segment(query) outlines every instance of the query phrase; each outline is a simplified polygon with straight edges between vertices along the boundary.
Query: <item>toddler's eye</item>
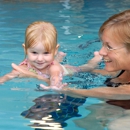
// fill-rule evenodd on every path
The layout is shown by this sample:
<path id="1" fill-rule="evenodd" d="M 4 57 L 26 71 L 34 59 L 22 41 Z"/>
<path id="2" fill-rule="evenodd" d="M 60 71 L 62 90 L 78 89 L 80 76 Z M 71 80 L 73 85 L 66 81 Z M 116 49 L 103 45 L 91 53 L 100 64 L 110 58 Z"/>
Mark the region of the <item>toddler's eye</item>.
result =
<path id="1" fill-rule="evenodd" d="M 33 54 L 37 54 L 37 52 L 32 52 Z"/>
<path id="2" fill-rule="evenodd" d="M 49 54 L 49 52 L 44 52 L 44 54 Z"/>

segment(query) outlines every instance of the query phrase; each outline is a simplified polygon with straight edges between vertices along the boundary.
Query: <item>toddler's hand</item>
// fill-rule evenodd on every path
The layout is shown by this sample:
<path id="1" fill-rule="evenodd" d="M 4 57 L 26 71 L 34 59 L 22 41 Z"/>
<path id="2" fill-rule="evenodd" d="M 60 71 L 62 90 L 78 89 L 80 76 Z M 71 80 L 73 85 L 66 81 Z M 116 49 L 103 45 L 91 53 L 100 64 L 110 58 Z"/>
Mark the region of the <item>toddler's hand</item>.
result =
<path id="1" fill-rule="evenodd" d="M 94 60 L 98 62 L 100 62 L 102 59 L 102 57 L 97 50 L 96 52 L 95 50 L 94 55 L 93 61 Z"/>
<path id="2" fill-rule="evenodd" d="M 100 61 L 101 63 L 102 57 L 99 53 L 100 52 L 96 51 L 94 52 L 94 56 L 88 63 L 88 65 L 94 68 L 97 66 Z"/>
<path id="3" fill-rule="evenodd" d="M 59 62 L 63 62 L 63 60 L 66 55 L 66 53 L 62 52 L 58 52 L 55 58 L 55 60 Z"/>
<path id="4" fill-rule="evenodd" d="M 67 83 L 63 83 L 65 84 L 61 84 L 61 86 L 56 87 L 58 86 L 46 86 L 42 84 L 40 84 L 40 87 L 45 90 L 58 90 L 56 91 L 63 90 L 61 89 L 67 86 Z"/>
<path id="5" fill-rule="evenodd" d="M 99 51 L 95 51 L 94 54 L 95 59 L 97 59 L 97 61 L 101 61 L 102 59 L 102 57 L 99 53 Z"/>

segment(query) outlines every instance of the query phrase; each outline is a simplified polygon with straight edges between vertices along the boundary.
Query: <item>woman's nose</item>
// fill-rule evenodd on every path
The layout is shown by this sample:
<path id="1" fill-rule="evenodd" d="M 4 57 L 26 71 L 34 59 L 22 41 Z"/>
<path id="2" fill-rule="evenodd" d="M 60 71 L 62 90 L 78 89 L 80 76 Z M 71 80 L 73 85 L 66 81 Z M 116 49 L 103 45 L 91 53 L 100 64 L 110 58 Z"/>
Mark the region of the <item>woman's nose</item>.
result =
<path id="1" fill-rule="evenodd" d="M 107 55 L 107 51 L 105 47 L 106 46 L 102 46 L 100 50 L 99 49 L 99 54 L 103 56 L 106 55 Z"/>

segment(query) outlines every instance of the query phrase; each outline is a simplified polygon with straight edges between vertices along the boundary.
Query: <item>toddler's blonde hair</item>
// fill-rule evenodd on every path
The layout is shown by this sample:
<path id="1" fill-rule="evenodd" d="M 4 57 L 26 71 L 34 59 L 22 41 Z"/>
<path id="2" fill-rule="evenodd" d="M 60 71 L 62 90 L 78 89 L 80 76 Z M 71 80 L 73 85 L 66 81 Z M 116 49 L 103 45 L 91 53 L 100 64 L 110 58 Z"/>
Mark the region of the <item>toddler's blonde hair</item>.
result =
<path id="1" fill-rule="evenodd" d="M 46 51 L 49 52 L 54 53 L 57 46 L 57 33 L 56 28 L 49 22 L 41 21 L 37 21 L 32 23 L 27 27 L 25 35 L 25 51 L 27 55 L 27 49 L 34 46 L 38 43 L 41 42 L 43 45 Z"/>

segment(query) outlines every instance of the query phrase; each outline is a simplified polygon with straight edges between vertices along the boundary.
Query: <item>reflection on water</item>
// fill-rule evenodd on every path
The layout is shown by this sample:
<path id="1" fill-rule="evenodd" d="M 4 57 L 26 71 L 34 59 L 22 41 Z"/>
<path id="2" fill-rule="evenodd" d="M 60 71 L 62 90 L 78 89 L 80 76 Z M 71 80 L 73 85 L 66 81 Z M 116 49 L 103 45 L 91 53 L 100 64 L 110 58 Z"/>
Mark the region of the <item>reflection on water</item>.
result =
<path id="1" fill-rule="evenodd" d="M 90 111 L 91 111 L 91 113 L 85 117 L 83 118 L 74 120 L 75 124 L 80 127 L 85 129 L 86 130 L 104 130 L 108 128 L 109 127 L 109 123 L 112 122 L 117 119 L 121 117 L 122 116 L 123 116 L 124 109 L 122 108 L 107 104 L 108 103 L 102 103 L 98 104 L 94 104 L 85 108 Z M 112 129 L 115 130 L 120 130 L 118 129 L 114 128 L 116 129 Z M 122 130 L 124 130 L 123 128 Z"/>
<path id="2" fill-rule="evenodd" d="M 130 110 L 125 110 L 127 111 L 124 111 L 123 115 L 119 118 L 118 118 L 115 120 L 109 123 L 109 127 L 108 125 L 109 130 L 129 130 L 130 128 Z"/>
<path id="3" fill-rule="evenodd" d="M 30 121 L 33 124 L 28 125 L 34 128 L 40 128 L 37 130 L 48 129 L 58 130 L 63 128 L 67 126 L 67 124 L 65 121 L 73 117 L 78 117 L 82 116 L 78 114 L 78 107 L 82 105 L 86 100 L 87 99 L 79 98 L 75 98 L 68 96 L 67 96 L 63 94 L 48 94 L 37 98 L 34 100 L 35 104 L 29 109 L 20 114 L 26 118 L 34 119 Z"/>
<path id="4" fill-rule="evenodd" d="M 107 101 L 107 103 L 113 105 L 121 107 L 128 110 L 130 109 L 130 100 L 109 100 L 111 101 Z"/>
<path id="5" fill-rule="evenodd" d="M 113 105 L 118 106 L 125 109 L 122 116 L 113 121 L 109 123 L 109 130 L 129 130 L 130 128 L 130 122 L 129 124 L 130 120 L 130 100 L 109 100 L 111 101 L 107 101 L 107 103 Z"/>
<path id="6" fill-rule="evenodd" d="M 75 124 L 79 127 L 84 128 L 86 130 L 129 130 L 130 128 L 130 109 L 130 100 L 113 100 L 111 101 L 107 101 L 107 103 L 94 104 L 90 106 L 87 106 L 86 109 L 90 111 L 90 114 L 83 118 L 78 119 L 74 120 Z"/>

